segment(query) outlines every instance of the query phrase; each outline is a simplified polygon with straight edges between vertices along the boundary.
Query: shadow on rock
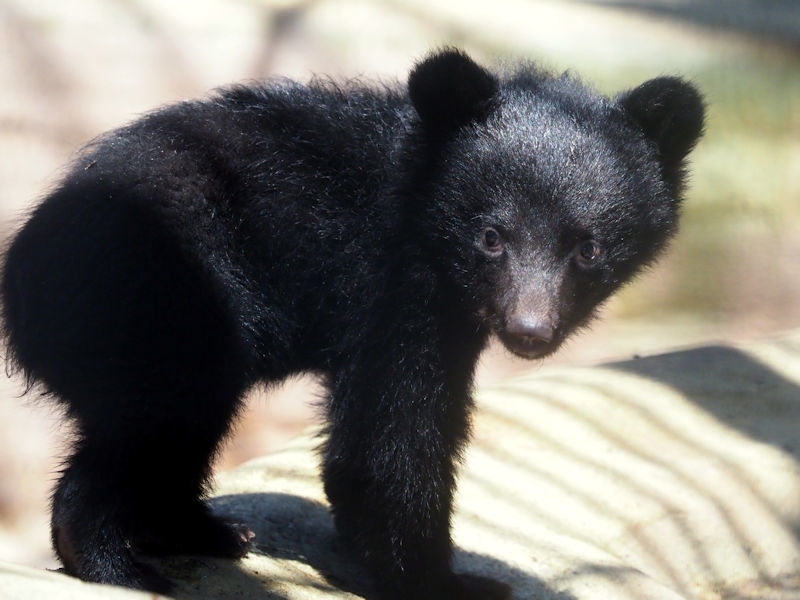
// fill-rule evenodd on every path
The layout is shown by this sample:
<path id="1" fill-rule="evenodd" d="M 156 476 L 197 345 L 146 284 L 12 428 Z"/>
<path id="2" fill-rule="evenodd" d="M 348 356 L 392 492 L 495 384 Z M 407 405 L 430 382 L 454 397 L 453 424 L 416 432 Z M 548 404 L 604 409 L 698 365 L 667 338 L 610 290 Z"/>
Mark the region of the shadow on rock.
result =
<path id="1" fill-rule="evenodd" d="M 711 346 L 610 364 L 611 368 L 661 382 L 679 391 L 696 405 L 712 414 L 719 420 L 754 438 L 781 448 L 800 458 L 800 448 L 797 443 L 797 432 L 800 427 L 800 387 L 744 352 L 726 346 Z M 800 356 L 800 348 L 786 341 L 781 348 L 795 362 Z"/>
<path id="2" fill-rule="evenodd" d="M 319 589 L 322 598 L 325 591 L 341 590 L 363 597 L 372 597 L 366 572 L 343 547 L 339 541 L 327 506 L 315 500 L 283 493 L 247 493 L 222 496 L 209 500 L 214 512 L 232 521 L 246 523 L 256 535 L 253 552 L 262 556 L 288 563 L 297 562 L 313 567 L 322 577 L 318 581 L 309 576 L 301 583 L 303 587 Z M 267 576 L 263 579 L 247 571 L 236 562 L 196 559 L 197 567 L 184 574 L 172 572 L 173 577 L 198 581 L 189 594 L 178 594 L 178 598 L 214 597 L 212 592 L 198 587 L 209 580 L 219 582 L 228 579 L 223 595 L 235 592 L 237 598 L 286 599 Z M 509 583 L 515 590 L 524 590 L 524 596 L 516 593 L 515 598 L 534 598 L 542 600 L 572 600 L 574 596 L 551 590 L 535 577 L 490 556 L 456 549 L 454 557 L 458 570 L 495 577 Z M 213 589 L 222 589 L 218 583 Z"/>

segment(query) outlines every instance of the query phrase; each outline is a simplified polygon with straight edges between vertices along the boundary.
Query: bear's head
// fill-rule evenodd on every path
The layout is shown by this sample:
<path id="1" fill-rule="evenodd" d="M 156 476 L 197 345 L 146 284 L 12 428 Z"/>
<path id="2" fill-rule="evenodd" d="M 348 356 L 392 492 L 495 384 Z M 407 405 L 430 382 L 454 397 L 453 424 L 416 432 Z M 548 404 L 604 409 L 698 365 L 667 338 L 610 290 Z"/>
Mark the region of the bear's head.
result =
<path id="1" fill-rule="evenodd" d="M 529 359 L 553 352 L 569 333 L 587 322 L 598 305 L 656 256 L 675 230 L 685 175 L 685 159 L 703 131 L 704 105 L 694 86 L 675 76 L 656 78 L 609 100 L 570 76 L 553 77 L 528 64 L 499 77 L 484 69 L 458 50 L 443 50 L 418 63 L 408 79 L 409 93 L 426 144 L 431 149 L 428 182 L 421 193 L 419 223 L 432 255 L 459 291 L 460 299 L 478 319 L 489 325 L 511 351 Z"/>

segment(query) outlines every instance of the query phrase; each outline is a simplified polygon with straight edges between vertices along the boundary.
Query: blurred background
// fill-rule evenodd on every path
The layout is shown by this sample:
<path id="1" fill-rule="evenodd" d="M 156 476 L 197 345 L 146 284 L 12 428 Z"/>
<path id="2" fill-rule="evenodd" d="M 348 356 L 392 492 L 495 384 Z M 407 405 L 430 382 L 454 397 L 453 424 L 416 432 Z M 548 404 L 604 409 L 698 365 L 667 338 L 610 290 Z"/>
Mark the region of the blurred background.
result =
<path id="1" fill-rule="evenodd" d="M 550 362 L 591 362 L 719 341 L 733 342 L 769 336 L 800 326 L 800 2 L 793 0 L 221 0 L 0 0 L 0 244 L 19 226 L 28 208 L 57 180 L 62 167 L 86 140 L 162 104 L 202 95 L 217 85 L 281 75 L 306 81 L 313 73 L 402 80 L 415 60 L 439 45 L 458 45 L 484 64 L 521 58 L 534 59 L 556 71 L 575 70 L 604 93 L 613 94 L 661 74 L 684 74 L 705 92 L 709 107 L 707 133 L 692 157 L 693 173 L 680 234 L 658 266 L 638 279 L 605 307 L 600 321 L 576 338 Z M 32 397 L 20 398 L 21 382 L 0 375 L 0 560 L 45 567 L 56 566 L 48 545 L 48 496 L 68 434 L 54 409 Z M 216 465 L 221 470 L 278 447 L 316 419 L 312 405 L 319 391 L 311 380 L 299 380 L 269 394 L 254 391 L 246 416 Z M 538 365 L 521 362 L 492 346 L 479 367 L 479 386 Z"/>

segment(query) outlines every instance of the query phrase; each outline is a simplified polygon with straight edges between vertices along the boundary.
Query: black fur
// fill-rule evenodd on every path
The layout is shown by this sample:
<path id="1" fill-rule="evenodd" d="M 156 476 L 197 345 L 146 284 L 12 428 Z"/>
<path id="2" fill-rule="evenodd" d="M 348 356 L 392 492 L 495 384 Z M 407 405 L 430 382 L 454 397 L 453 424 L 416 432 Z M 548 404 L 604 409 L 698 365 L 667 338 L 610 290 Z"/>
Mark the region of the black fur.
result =
<path id="1" fill-rule="evenodd" d="M 169 582 L 135 559 L 141 553 L 193 553 L 236 557 L 246 552 L 248 535 L 215 519 L 202 502 L 211 459 L 234 418 L 244 391 L 257 382 L 275 382 L 300 371 L 318 372 L 329 385 L 328 434 L 323 451 L 324 483 L 338 530 L 372 570 L 380 598 L 502 598 L 509 593 L 505 585 L 450 572 L 450 517 L 457 459 L 468 437 L 473 367 L 491 332 L 522 357 L 544 357 L 590 318 L 594 308 L 654 257 L 675 229 L 686 156 L 702 132 L 703 104 L 693 86 L 680 79 L 661 77 L 609 101 L 569 76 L 555 78 L 526 64 L 510 74 L 491 74 L 457 51 L 447 50 L 429 56 L 411 72 L 408 89 L 349 84 L 276 82 L 223 89 L 209 99 L 170 105 L 89 145 L 62 183 L 40 204 L 7 249 L 1 289 L 10 358 L 34 382 L 59 399 L 78 428 L 78 439 L 53 497 L 53 543 L 68 572 L 87 580 L 165 591 Z"/>

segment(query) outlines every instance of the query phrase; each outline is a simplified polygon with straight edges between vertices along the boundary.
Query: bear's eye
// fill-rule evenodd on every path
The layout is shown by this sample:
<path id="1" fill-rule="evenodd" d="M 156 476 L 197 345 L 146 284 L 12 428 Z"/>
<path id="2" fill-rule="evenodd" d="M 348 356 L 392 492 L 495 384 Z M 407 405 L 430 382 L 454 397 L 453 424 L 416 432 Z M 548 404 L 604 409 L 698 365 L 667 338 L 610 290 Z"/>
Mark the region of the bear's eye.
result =
<path id="1" fill-rule="evenodd" d="M 596 263 L 601 253 L 601 248 L 597 241 L 591 239 L 587 240 L 583 240 L 576 245 L 575 252 L 576 259 L 579 265 L 583 267 L 591 267 Z"/>
<path id="2" fill-rule="evenodd" d="M 484 230 L 482 236 L 482 244 L 485 251 L 494 256 L 501 254 L 503 250 L 503 242 L 499 233 L 493 228 L 489 227 Z"/>

